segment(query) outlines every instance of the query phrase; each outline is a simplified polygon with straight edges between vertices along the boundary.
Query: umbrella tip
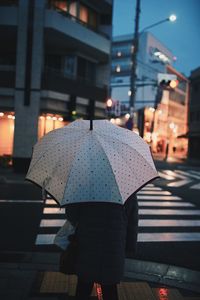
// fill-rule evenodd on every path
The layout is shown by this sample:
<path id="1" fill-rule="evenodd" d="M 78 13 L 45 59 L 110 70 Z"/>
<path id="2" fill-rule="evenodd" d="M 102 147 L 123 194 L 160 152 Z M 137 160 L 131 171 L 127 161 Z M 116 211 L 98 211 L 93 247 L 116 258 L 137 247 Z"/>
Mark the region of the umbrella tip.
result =
<path id="1" fill-rule="evenodd" d="M 94 120 L 90 119 L 90 130 L 93 130 L 93 121 Z"/>

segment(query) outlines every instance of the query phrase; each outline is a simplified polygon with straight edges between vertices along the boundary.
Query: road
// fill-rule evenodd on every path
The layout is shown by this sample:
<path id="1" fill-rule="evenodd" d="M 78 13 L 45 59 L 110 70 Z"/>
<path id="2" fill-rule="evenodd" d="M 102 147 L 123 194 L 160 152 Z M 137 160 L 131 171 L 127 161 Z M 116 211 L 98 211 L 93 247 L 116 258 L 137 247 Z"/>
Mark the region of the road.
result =
<path id="1" fill-rule="evenodd" d="M 187 167 L 180 166 L 171 168 L 167 167 L 158 168 L 161 177 L 145 187 L 138 193 L 139 209 L 139 220 L 138 249 L 136 259 L 146 260 L 172 264 L 196 270 L 200 270 L 200 261 L 199 257 L 200 249 L 200 171 L 195 168 Z M 41 193 L 40 189 L 31 184 L 1 184 L 0 217 L 1 238 L 0 251 L 56 251 L 53 240 L 56 233 L 65 220 L 64 209 L 60 209 L 53 199 L 47 199 L 45 203 L 41 200 Z"/>

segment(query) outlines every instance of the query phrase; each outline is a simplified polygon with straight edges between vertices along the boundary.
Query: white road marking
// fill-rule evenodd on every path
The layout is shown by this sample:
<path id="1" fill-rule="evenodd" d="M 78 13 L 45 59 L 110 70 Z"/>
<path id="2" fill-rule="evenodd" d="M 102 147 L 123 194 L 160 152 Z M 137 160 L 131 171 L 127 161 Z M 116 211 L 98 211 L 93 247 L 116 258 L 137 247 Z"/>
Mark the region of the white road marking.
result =
<path id="1" fill-rule="evenodd" d="M 176 215 L 200 215 L 200 210 L 191 210 L 169 209 L 139 209 L 139 215 L 169 215 L 167 216 Z"/>
<path id="2" fill-rule="evenodd" d="M 56 235 L 57 234 L 38 234 L 35 242 L 36 245 L 52 245 L 54 241 L 54 239 Z"/>
<path id="3" fill-rule="evenodd" d="M 42 200 L 11 200 L 7 199 L 3 200 L 5 199 L 0 199 L 0 203 L 40 203 L 40 204 L 45 202 Z"/>
<path id="4" fill-rule="evenodd" d="M 175 177 L 165 174 L 161 172 L 158 172 L 159 176 L 167 180 L 175 180 Z"/>
<path id="5" fill-rule="evenodd" d="M 139 195 L 170 195 L 172 194 L 168 191 L 140 191 L 136 194 Z"/>
<path id="6" fill-rule="evenodd" d="M 190 186 L 190 189 L 200 189 L 200 183 L 197 183 L 197 184 Z"/>
<path id="7" fill-rule="evenodd" d="M 46 202 L 46 204 L 51 205 L 58 205 L 55 200 L 51 199 L 47 199 Z"/>
<path id="8" fill-rule="evenodd" d="M 169 201 L 163 202 L 147 201 L 138 201 L 139 206 L 150 206 L 167 207 L 193 207 L 196 205 L 186 202 L 167 202 Z"/>
<path id="9" fill-rule="evenodd" d="M 65 214 L 65 209 L 63 208 L 52 208 L 46 207 L 45 209 L 44 207 L 43 213 L 46 214 Z"/>
<path id="10" fill-rule="evenodd" d="M 175 220 L 167 219 L 163 220 L 153 219 L 140 219 L 139 222 L 139 227 L 193 227 L 200 226 L 200 220 Z"/>
<path id="11" fill-rule="evenodd" d="M 138 195 L 137 198 L 139 200 L 166 200 L 170 201 L 171 200 L 181 200 L 183 199 L 177 196 L 157 196 L 159 195 L 152 196 Z"/>
<path id="12" fill-rule="evenodd" d="M 40 226 L 41 227 L 59 227 L 63 226 L 66 220 L 64 219 L 43 219 L 42 221 L 41 219 Z"/>
<path id="13" fill-rule="evenodd" d="M 143 191 L 160 191 L 163 189 L 159 187 L 144 187 L 140 190 Z"/>
<path id="14" fill-rule="evenodd" d="M 173 232 L 166 232 L 162 233 L 139 233 L 138 236 L 138 242 L 170 242 L 175 241 L 173 242 L 182 241 L 200 241 L 200 233 L 196 232 L 185 232 L 181 233 Z"/>
<path id="15" fill-rule="evenodd" d="M 175 171 L 186 176 L 187 177 L 188 176 L 196 179 L 200 179 L 200 175 L 192 174 L 189 172 L 182 171 L 180 170 Z"/>
<path id="16" fill-rule="evenodd" d="M 174 182 L 168 183 L 167 186 L 174 187 L 179 187 L 187 184 L 191 182 L 191 180 L 189 179 L 185 179 L 183 180 L 182 180 Z"/>

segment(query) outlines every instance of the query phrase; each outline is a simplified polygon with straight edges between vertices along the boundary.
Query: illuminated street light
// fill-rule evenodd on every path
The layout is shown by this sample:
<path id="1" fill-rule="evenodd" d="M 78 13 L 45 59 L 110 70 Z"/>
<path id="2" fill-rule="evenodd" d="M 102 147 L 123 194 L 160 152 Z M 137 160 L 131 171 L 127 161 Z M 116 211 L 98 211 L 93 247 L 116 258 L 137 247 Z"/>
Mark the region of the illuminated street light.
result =
<path id="1" fill-rule="evenodd" d="M 133 115 L 135 103 L 136 91 L 136 81 L 137 77 L 136 73 L 137 65 L 137 54 L 139 47 L 139 37 L 142 33 L 148 29 L 159 25 L 163 23 L 168 21 L 172 22 L 176 21 L 176 15 L 172 14 L 167 18 L 153 24 L 142 29 L 144 30 L 140 31 L 139 30 L 139 25 L 140 5 L 140 0 L 137 0 L 136 5 L 136 10 L 135 25 L 135 29 L 133 41 L 133 45 L 132 46 L 134 50 L 132 54 L 131 61 L 132 61 L 130 79 L 130 90 L 131 92 L 129 98 L 129 105 L 131 118 L 133 119 Z M 134 119 L 133 121 L 133 127 L 134 125 Z"/>
<path id="2" fill-rule="evenodd" d="M 142 33 L 148 29 L 156 26 L 169 21 L 173 23 L 174 22 L 175 22 L 177 18 L 175 14 L 173 14 L 168 17 L 162 20 L 152 24 L 153 25 L 150 25 L 142 29 L 143 30 L 139 33 Z"/>
<path id="3" fill-rule="evenodd" d="M 173 14 L 169 16 L 169 21 L 171 22 L 175 22 L 177 18 L 176 15 Z"/>

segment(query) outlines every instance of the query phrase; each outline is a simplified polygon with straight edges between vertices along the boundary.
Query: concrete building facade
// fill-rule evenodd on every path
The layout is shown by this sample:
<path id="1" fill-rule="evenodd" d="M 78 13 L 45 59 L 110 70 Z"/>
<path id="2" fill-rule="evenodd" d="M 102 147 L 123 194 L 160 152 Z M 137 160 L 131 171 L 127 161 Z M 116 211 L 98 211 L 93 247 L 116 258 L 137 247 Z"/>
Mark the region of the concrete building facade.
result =
<path id="1" fill-rule="evenodd" d="M 189 159 L 194 160 L 198 159 L 199 161 L 200 159 L 200 67 L 199 67 L 191 72 L 190 81 L 190 95 L 189 116 L 189 131 L 187 135 L 189 139 L 189 149 L 188 153 L 189 155 Z"/>
<path id="2" fill-rule="evenodd" d="M 166 73 L 166 67 L 168 64 L 173 65 L 173 53 L 149 32 L 142 32 L 139 37 L 139 49 L 137 57 L 137 70 L 136 97 L 134 105 L 136 110 L 140 109 L 146 106 L 154 106 L 155 99 L 157 91 L 157 79 L 158 73 Z M 124 35 L 122 36 L 114 37 L 112 45 L 112 60 L 111 83 L 111 97 L 119 101 L 128 108 L 129 104 L 130 90 L 131 64 L 131 54 L 134 50 L 132 45 L 133 43 L 133 35 Z"/>
<path id="3" fill-rule="evenodd" d="M 31 156 L 33 146 L 39 138 L 52 129 L 60 127 L 78 117 L 87 118 L 105 118 L 105 102 L 107 98 L 110 75 L 110 55 L 112 28 L 112 0 L 58 0 L 10 0 L 0 2 L 0 36 L 2 43 L 0 51 L 0 158 L 12 157 L 13 166 L 16 170 L 27 169 Z"/>

